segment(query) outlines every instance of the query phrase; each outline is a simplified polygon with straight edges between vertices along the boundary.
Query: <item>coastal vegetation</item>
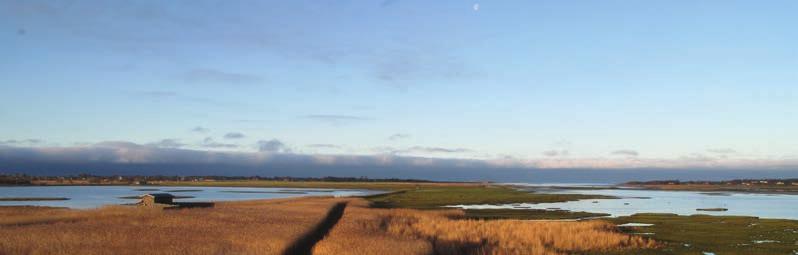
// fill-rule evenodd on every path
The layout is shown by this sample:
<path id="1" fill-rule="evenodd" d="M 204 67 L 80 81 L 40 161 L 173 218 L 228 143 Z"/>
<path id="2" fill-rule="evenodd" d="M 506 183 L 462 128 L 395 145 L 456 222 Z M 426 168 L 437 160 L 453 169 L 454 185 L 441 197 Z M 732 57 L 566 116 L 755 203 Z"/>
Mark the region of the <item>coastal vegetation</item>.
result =
<path id="1" fill-rule="evenodd" d="M 310 198 L 263 200 L 219 203 L 213 208 L 162 210 L 158 208 L 112 206 L 90 210 L 77 210 L 42 207 L 0 207 L 0 254 L 272 254 L 282 254 L 299 240 L 312 233 L 327 219 L 331 210 L 342 203 L 348 205 L 342 216 L 326 237 L 312 247 L 315 254 L 429 254 L 434 251 L 439 254 L 565 254 L 579 252 L 654 248 L 658 245 L 647 238 L 620 233 L 611 223 L 597 221 L 575 222 L 538 222 L 511 220 L 486 221 L 465 219 L 462 210 L 425 210 L 372 208 L 367 200 L 356 198 L 315 197 Z"/>
<path id="2" fill-rule="evenodd" d="M 174 210 L 162 210 L 157 208 L 113 206 L 90 210 L 77 210 L 41 207 L 0 207 L 0 254 L 280 254 L 294 240 L 298 239 L 315 226 L 318 222 L 339 199 L 332 198 L 320 199 L 306 199 L 301 198 L 222 203 L 217 203 L 214 208 L 205 208 Z"/>
<path id="3" fill-rule="evenodd" d="M 798 179 L 735 179 L 737 180 L 715 181 L 691 181 L 665 180 L 638 182 L 630 182 L 623 184 L 623 186 L 635 188 L 659 190 L 682 190 L 689 191 L 718 192 L 722 191 L 733 192 L 774 193 L 779 193 L 798 194 Z"/>
<path id="4" fill-rule="evenodd" d="M 514 189 L 509 187 L 488 185 L 484 186 L 475 186 L 450 186 L 432 187 L 430 186 L 379 195 L 369 196 L 368 200 L 372 202 L 375 207 L 388 208 L 436 209 L 448 205 L 475 204 L 497 204 L 520 203 L 545 203 L 570 201 L 584 199 L 607 198 L 613 197 L 594 195 L 568 194 L 553 194 L 533 193 Z"/>
<path id="5" fill-rule="evenodd" d="M 628 235 L 616 231 L 615 225 L 602 221 L 566 222 L 542 222 L 515 220 L 496 220 L 490 221 L 465 219 L 462 211 L 457 209 L 445 210 L 377 209 L 371 208 L 367 204 L 354 202 L 347 209 L 342 219 L 329 235 L 314 248 L 314 254 L 570 254 L 574 253 L 631 250 L 638 250 L 657 247 L 656 243 L 644 237 Z"/>
<path id="6" fill-rule="evenodd" d="M 701 254 L 706 251 L 717 254 L 795 254 L 798 250 L 798 221 L 774 219 L 761 219 L 754 217 L 697 215 L 687 216 L 680 216 L 672 214 L 637 214 L 632 216 L 606 219 L 617 224 L 632 223 L 652 224 L 650 226 L 621 228 L 627 233 L 638 235 L 644 235 L 656 240 L 663 246 L 656 250 L 642 250 L 633 252 L 623 251 L 614 251 L 613 254 Z"/>
<path id="7" fill-rule="evenodd" d="M 491 220 L 489 219 L 510 219 L 533 220 L 554 220 L 577 219 L 582 219 L 600 217 L 609 216 L 609 214 L 584 212 L 577 212 L 565 210 L 552 210 L 530 209 L 467 209 L 463 211 L 466 218 Z"/>
<path id="8" fill-rule="evenodd" d="M 229 253 L 244 254 L 283 254 L 329 219 L 331 210 L 342 203 L 347 204 L 339 217 L 310 248 L 316 254 L 616 254 L 701 254 L 707 252 L 718 254 L 794 254 L 798 249 L 798 221 L 725 216 L 654 214 L 639 214 L 627 217 L 603 218 L 604 214 L 558 210 L 537 210 L 521 208 L 520 203 L 560 202 L 582 199 L 613 198 L 593 195 L 536 193 L 498 185 L 470 183 L 316 182 L 258 181 L 207 182 L 207 186 L 283 187 L 288 188 L 371 188 L 389 192 L 362 198 L 343 198 L 321 197 L 216 203 L 215 207 L 172 210 L 153 208 L 113 206 L 90 210 L 75 210 L 60 208 L 24 206 L 0 207 L 0 254 L 141 254 Z M 519 204 L 519 208 L 467 210 L 443 207 L 458 204 Z"/>

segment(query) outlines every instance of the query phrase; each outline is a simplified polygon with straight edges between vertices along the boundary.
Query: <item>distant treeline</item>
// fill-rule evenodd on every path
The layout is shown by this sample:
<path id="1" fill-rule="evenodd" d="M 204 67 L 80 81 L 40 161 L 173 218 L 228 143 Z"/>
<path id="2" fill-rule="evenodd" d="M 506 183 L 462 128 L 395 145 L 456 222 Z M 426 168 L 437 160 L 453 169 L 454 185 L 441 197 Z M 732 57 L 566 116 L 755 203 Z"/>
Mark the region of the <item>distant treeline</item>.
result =
<path id="1" fill-rule="evenodd" d="M 145 184 L 149 182 L 188 181 L 240 181 L 249 180 L 256 181 L 260 180 L 267 181 L 294 181 L 298 182 L 307 181 L 334 182 L 432 182 L 427 180 L 390 178 L 372 179 L 365 176 L 357 177 L 335 177 L 331 176 L 323 177 L 302 177 L 280 176 L 265 177 L 263 176 L 164 176 L 160 175 L 152 176 L 143 176 L 139 175 L 133 176 L 102 176 L 83 174 L 72 176 L 33 176 L 22 174 L 0 174 L 0 185 L 26 185 L 50 183 L 82 183 L 97 184 L 118 183 Z"/>
<path id="2" fill-rule="evenodd" d="M 733 179 L 735 180 L 717 181 L 689 181 L 669 180 L 639 181 L 628 182 L 625 184 L 634 185 L 688 185 L 692 184 L 713 185 L 798 185 L 798 179 Z"/>

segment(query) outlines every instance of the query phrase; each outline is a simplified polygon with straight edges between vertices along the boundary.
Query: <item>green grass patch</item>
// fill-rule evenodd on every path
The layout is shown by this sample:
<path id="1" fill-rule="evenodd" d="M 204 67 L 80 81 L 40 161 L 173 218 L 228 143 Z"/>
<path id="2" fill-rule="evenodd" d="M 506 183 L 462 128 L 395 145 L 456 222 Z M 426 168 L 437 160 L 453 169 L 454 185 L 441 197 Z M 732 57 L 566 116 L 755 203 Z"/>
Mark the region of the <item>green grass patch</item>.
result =
<path id="1" fill-rule="evenodd" d="M 551 210 L 529 209 L 479 209 L 477 210 L 464 210 L 466 218 L 491 220 L 494 219 L 512 219 L 535 220 L 551 220 L 574 219 L 580 219 L 592 217 L 609 216 L 609 214 L 604 214 L 584 212 L 575 212 L 564 210 Z"/>
<path id="2" fill-rule="evenodd" d="M 319 188 L 342 189 L 358 189 L 381 190 L 396 190 L 413 189 L 419 187 L 431 187 L 452 185 L 459 186 L 476 186 L 476 184 L 466 183 L 421 183 L 399 182 L 332 182 L 310 181 L 269 181 L 259 180 L 255 181 L 245 180 L 237 181 L 217 181 L 195 182 L 160 182 L 152 185 L 170 186 L 217 187 L 253 187 L 276 188 Z"/>
<path id="3" fill-rule="evenodd" d="M 655 233 L 648 236 L 666 244 L 661 249 L 653 250 L 621 251 L 609 254 L 702 254 L 702 252 L 711 252 L 717 254 L 798 254 L 798 220 L 760 219 L 753 217 L 696 215 L 688 216 L 681 216 L 670 214 L 638 214 L 627 217 L 621 217 L 609 220 L 617 224 L 630 223 L 641 223 L 654 224 L 653 226 L 645 227 L 622 228 L 623 232 L 634 233 Z"/>
<path id="4" fill-rule="evenodd" d="M 474 204 L 500 204 L 523 203 L 538 203 L 561 202 L 583 199 L 610 198 L 606 196 L 571 194 L 546 194 L 532 193 L 502 186 L 471 186 L 467 187 L 425 187 L 386 194 L 367 197 L 372 203 L 373 207 L 386 208 L 440 209 L 441 206 L 449 205 Z"/>

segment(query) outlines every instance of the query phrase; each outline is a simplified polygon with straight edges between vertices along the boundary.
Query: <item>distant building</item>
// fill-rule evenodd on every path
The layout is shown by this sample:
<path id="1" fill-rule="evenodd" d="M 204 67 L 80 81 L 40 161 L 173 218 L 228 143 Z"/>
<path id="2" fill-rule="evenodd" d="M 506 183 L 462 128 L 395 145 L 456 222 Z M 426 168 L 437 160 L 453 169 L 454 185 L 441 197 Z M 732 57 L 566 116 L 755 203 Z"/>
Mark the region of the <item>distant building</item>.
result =
<path id="1" fill-rule="evenodd" d="M 141 196 L 141 200 L 138 205 L 147 206 L 153 206 L 156 204 L 173 204 L 173 199 L 174 201 L 175 196 L 167 193 L 155 193 L 151 194 L 146 194 Z"/>

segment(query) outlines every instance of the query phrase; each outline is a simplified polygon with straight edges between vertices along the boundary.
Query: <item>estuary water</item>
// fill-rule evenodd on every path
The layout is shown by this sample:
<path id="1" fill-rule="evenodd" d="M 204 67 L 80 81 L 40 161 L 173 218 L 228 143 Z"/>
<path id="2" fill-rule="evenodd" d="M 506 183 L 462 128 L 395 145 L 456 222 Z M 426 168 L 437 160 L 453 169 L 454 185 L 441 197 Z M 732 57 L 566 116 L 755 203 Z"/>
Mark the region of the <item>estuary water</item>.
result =
<path id="1" fill-rule="evenodd" d="M 356 196 L 377 194 L 382 191 L 343 189 L 327 189 L 277 188 L 216 187 L 183 187 L 139 186 L 0 186 L 0 198 L 38 197 L 69 198 L 69 200 L 49 201 L 0 201 L 0 206 L 23 205 L 44 206 L 65 207 L 81 209 L 94 208 L 106 205 L 117 205 L 137 202 L 137 199 L 123 198 L 126 197 L 137 196 L 150 193 L 169 193 L 176 196 L 192 197 L 188 198 L 175 199 L 176 202 L 205 202 L 284 198 L 310 196 Z"/>
<path id="2" fill-rule="evenodd" d="M 798 220 L 798 195 L 788 194 L 769 194 L 726 192 L 702 192 L 620 189 L 604 189 L 596 185 L 580 185 L 581 188 L 590 187 L 595 189 L 575 189 L 547 188 L 542 185 L 533 185 L 526 187 L 532 191 L 543 193 L 572 194 L 588 194 L 614 196 L 621 199 L 592 199 L 568 202 L 531 204 L 527 203 L 496 205 L 455 205 L 450 207 L 455 207 L 471 209 L 538 209 L 579 211 L 610 214 L 612 217 L 627 216 L 638 213 L 670 213 L 682 215 L 702 214 L 719 215 L 753 216 L 763 218 L 786 219 Z M 708 208 L 724 208 L 728 211 L 697 211 Z"/>

